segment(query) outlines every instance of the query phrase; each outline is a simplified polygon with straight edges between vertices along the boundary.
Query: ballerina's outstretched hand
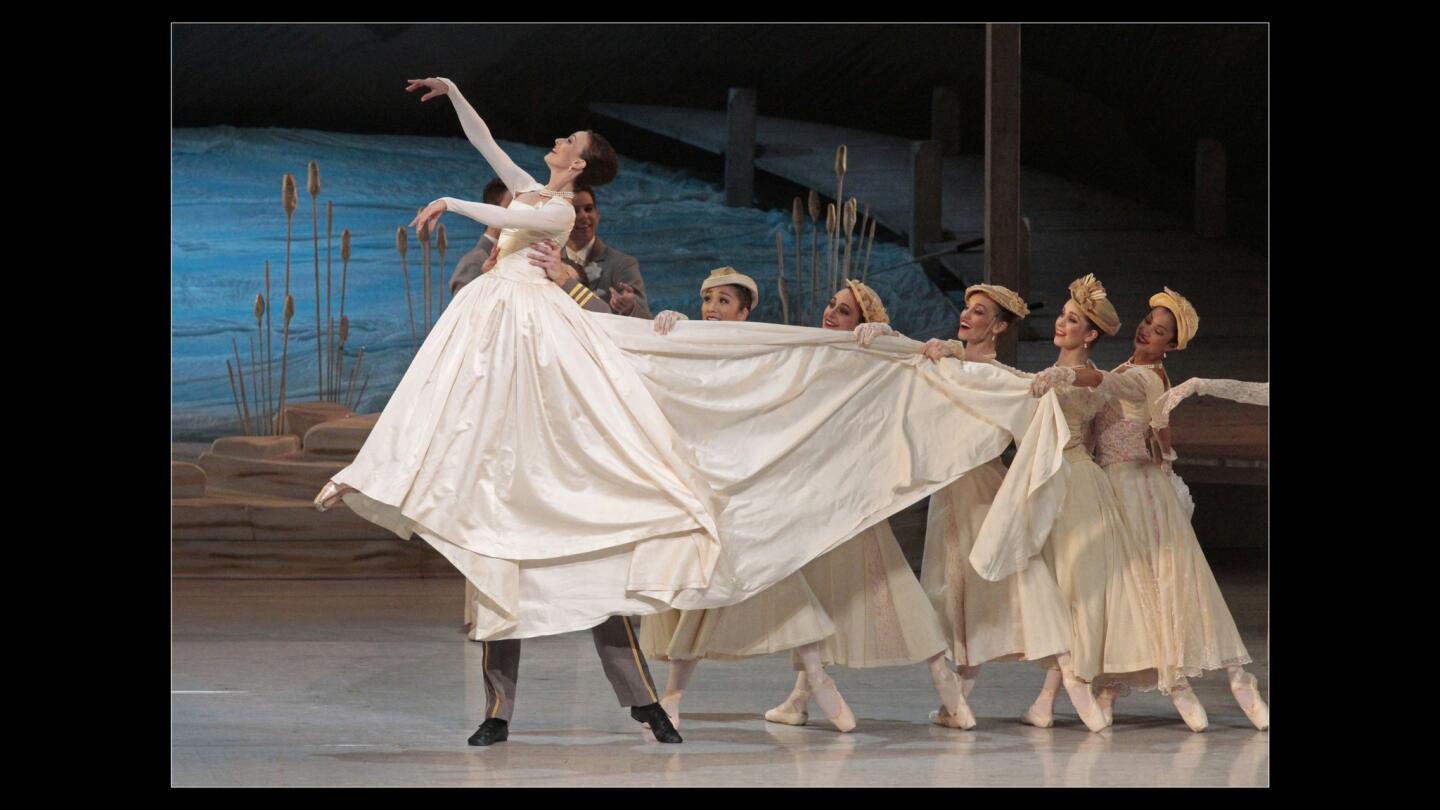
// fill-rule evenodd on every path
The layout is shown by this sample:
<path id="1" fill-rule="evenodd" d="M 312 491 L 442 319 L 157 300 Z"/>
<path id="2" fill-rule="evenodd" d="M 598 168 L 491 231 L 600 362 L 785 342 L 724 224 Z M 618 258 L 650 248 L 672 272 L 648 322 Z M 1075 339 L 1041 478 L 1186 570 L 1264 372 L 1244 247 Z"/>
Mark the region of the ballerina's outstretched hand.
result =
<path id="1" fill-rule="evenodd" d="M 435 231 L 437 223 L 440 217 L 449 208 L 443 198 L 432 202 L 423 208 L 410 223 L 408 227 L 415 228 L 418 239 L 421 223 L 428 223 L 428 227 L 431 232 Z"/>
<path id="2" fill-rule="evenodd" d="M 437 78 L 428 78 L 426 79 L 415 79 L 407 80 L 409 83 L 406 89 L 407 92 L 412 92 L 423 87 L 429 91 L 425 94 L 420 99 L 423 103 L 434 97 L 447 94 L 449 91 L 449 86 L 443 81 Z"/>

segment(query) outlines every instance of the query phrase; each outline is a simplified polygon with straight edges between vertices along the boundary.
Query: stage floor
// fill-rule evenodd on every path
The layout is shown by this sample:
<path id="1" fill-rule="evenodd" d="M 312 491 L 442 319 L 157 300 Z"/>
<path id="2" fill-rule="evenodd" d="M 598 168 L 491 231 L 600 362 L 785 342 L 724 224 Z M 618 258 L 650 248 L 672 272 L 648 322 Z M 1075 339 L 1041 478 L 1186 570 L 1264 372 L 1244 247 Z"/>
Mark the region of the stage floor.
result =
<path id="1" fill-rule="evenodd" d="M 768 724 L 760 714 L 784 698 L 794 680 L 787 655 L 733 662 L 701 662 L 682 706 L 682 745 L 657 744 L 614 700 L 587 632 L 525 641 L 510 740 L 484 749 L 465 744 L 482 717 L 481 649 L 461 633 L 463 580 L 456 578 L 399 580 L 177 580 L 173 587 L 172 704 L 172 784 L 179 786 L 1133 786 L 1268 786 L 1269 733 L 1254 730 L 1231 698 L 1223 676 L 1213 674 L 1194 683 L 1212 724 L 1202 735 L 1190 732 L 1163 695 L 1136 693 L 1118 704 L 1114 726 L 1096 735 L 1086 731 L 1061 692 L 1054 728 L 1039 730 L 1016 722 L 1043 680 L 1039 668 L 1022 662 L 987 666 L 971 699 L 980 724 L 970 732 L 941 728 L 925 721 L 937 701 L 924 666 L 864 670 L 830 669 L 860 722 L 853 734 L 837 734 L 822 717 L 805 728 Z M 1269 699 L 1267 591 L 1263 560 L 1215 570 L 1253 658 L 1263 694 Z M 652 675 L 663 686 L 667 664 L 652 661 Z"/>

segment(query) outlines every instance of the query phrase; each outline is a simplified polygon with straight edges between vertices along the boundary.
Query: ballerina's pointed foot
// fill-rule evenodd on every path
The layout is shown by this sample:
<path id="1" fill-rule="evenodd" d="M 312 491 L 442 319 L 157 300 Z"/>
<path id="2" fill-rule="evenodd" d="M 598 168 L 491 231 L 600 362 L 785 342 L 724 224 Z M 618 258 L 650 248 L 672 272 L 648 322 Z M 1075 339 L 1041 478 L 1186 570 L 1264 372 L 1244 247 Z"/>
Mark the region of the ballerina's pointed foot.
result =
<path id="1" fill-rule="evenodd" d="M 1197 733 L 1205 731 L 1208 726 L 1208 715 L 1191 688 L 1187 687 L 1174 689 L 1171 694 L 1172 701 L 1185 723 L 1192 731 Z"/>
<path id="2" fill-rule="evenodd" d="M 808 689 L 801 689 L 798 684 L 790 695 L 779 705 L 765 712 L 764 717 L 769 722 L 798 726 L 806 725 L 808 721 L 808 704 L 811 696 Z"/>
<path id="3" fill-rule="evenodd" d="M 1119 692 L 1118 687 L 1108 686 L 1095 691 L 1095 701 L 1102 714 L 1104 721 L 1107 726 L 1113 724 L 1113 707 Z"/>
<path id="4" fill-rule="evenodd" d="M 1092 685 L 1073 676 L 1066 675 L 1063 679 L 1065 689 L 1082 721 L 1091 732 L 1098 732 L 1109 726 L 1104 714 L 1096 702 Z"/>
<path id="5" fill-rule="evenodd" d="M 958 717 L 950 713 L 943 704 L 939 709 L 929 712 L 928 716 L 930 723 L 944 727 L 968 730 L 976 726 L 976 720 L 972 712 L 966 717 Z"/>
<path id="6" fill-rule="evenodd" d="M 1053 712 L 1045 709 L 1037 705 L 1033 705 L 1027 708 L 1020 718 L 1020 723 L 1040 728 L 1049 728 L 1053 726 Z"/>
<path id="7" fill-rule="evenodd" d="M 936 689 L 942 701 L 943 716 L 947 717 L 955 723 L 954 727 L 965 729 L 973 728 L 977 722 L 974 714 L 964 696 L 963 684 L 958 676 L 942 665 L 938 670 L 932 669 Z"/>
<path id="8" fill-rule="evenodd" d="M 680 714 L 679 707 L 681 698 L 683 693 L 679 692 L 666 692 L 662 697 L 659 703 L 662 708 L 665 712 L 673 726 L 678 729 L 680 722 Z"/>
<path id="9" fill-rule="evenodd" d="M 814 699 L 828 718 L 840 732 L 851 732 L 856 726 L 856 720 L 851 710 L 839 692 L 833 680 L 827 676 L 822 679 L 812 676 L 810 680 Z"/>
<path id="10" fill-rule="evenodd" d="M 1231 687 L 1233 695 L 1247 717 L 1257 729 L 1263 731 L 1268 730 L 1270 721 L 1268 706 L 1259 693 L 1257 680 L 1253 674 L 1245 672 L 1241 677 L 1231 679 Z"/>
<path id="11" fill-rule="evenodd" d="M 315 498 L 313 502 L 317 511 L 325 512 L 339 503 L 345 494 L 356 491 L 351 487 L 331 481 L 326 484 Z"/>

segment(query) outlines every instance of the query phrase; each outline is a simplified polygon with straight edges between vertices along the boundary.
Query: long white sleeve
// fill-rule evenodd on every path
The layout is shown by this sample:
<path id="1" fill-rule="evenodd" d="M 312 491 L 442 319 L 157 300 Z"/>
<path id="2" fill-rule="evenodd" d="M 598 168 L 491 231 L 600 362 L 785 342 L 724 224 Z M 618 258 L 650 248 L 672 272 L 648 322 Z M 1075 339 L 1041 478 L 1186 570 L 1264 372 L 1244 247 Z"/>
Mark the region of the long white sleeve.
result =
<path id="1" fill-rule="evenodd" d="M 533 177 L 518 167 L 498 145 L 485 124 L 452 81 L 442 77 L 436 77 L 449 88 L 448 93 L 467 138 L 484 157 L 504 184 L 517 196 L 537 183 Z"/>
<path id="2" fill-rule="evenodd" d="M 551 203 L 534 210 L 528 207 L 504 208 L 489 204 L 472 202 L 450 197 L 442 197 L 447 209 L 477 221 L 489 227 L 508 228 L 567 233 L 573 227 L 575 214 L 572 206 L 564 203 Z"/>

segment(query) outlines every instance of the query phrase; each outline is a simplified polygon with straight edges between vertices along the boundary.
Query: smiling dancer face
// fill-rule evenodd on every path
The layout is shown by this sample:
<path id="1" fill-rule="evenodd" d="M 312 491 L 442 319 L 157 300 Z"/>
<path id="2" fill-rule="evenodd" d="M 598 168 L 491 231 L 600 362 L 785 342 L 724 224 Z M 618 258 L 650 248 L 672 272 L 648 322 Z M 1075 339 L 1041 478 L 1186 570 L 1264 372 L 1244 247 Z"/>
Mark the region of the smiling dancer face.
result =
<path id="1" fill-rule="evenodd" d="M 1064 352 L 1088 351 L 1091 344 L 1099 338 L 1100 333 L 1098 329 L 1085 315 L 1073 300 L 1067 300 L 1060 314 L 1056 320 L 1053 343 Z"/>
<path id="2" fill-rule="evenodd" d="M 852 290 L 847 287 L 839 290 L 833 295 L 823 313 L 822 322 L 823 328 L 835 330 L 852 330 L 859 324 L 865 321 L 861 308 Z"/>
<path id="3" fill-rule="evenodd" d="M 1155 306 L 1137 327 L 1134 342 L 1134 359 L 1139 363 L 1149 364 L 1157 362 L 1164 358 L 1166 352 L 1177 348 L 1177 329 L 1175 317 L 1169 310 L 1161 306 Z"/>
<path id="4" fill-rule="evenodd" d="M 738 285 L 719 285 L 703 291 L 701 313 L 703 320 L 726 321 L 746 321 L 751 310 L 751 296 L 748 290 Z"/>
<path id="5" fill-rule="evenodd" d="M 957 333 L 957 338 L 970 344 L 985 343 L 993 343 L 1009 326 L 1016 316 L 1007 310 L 986 293 L 976 291 L 967 296 L 965 309 L 961 313 L 960 324 Z"/>

